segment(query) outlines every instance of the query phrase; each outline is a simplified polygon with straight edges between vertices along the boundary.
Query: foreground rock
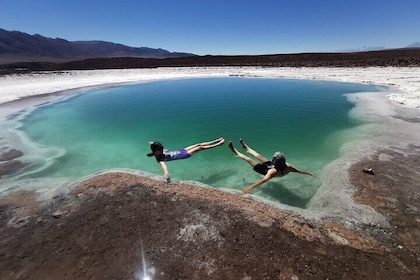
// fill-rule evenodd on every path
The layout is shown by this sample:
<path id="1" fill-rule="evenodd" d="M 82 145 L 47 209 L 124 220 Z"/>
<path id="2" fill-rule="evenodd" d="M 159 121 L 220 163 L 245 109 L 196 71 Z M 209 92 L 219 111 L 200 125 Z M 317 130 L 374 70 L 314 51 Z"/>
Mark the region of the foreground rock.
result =
<path id="1" fill-rule="evenodd" d="M 386 239 L 377 238 L 367 230 L 363 232 L 356 232 L 346 228 L 336 221 L 309 221 L 295 214 L 282 212 L 244 196 L 200 187 L 175 183 L 169 184 L 124 173 L 111 173 L 91 178 L 80 185 L 69 195 L 57 197 L 47 205 L 39 205 L 31 193 L 16 193 L 0 200 L 0 235 L 0 279 L 140 279 L 144 270 L 154 279 L 416 279 L 420 276 L 418 247 L 407 248 L 407 244 L 392 244 L 400 239 L 392 229 L 382 231 Z"/>
<path id="2" fill-rule="evenodd" d="M 419 163 L 418 151 L 420 150 L 420 146 L 413 145 L 405 149 L 399 148 L 379 151 L 353 166 L 349 171 L 352 179 L 352 184 L 357 188 L 353 198 L 363 204 L 367 204 L 386 217 L 392 227 L 384 234 L 375 235 L 377 238 L 382 240 L 387 247 L 392 248 L 400 253 L 406 252 L 413 255 L 413 260 L 420 261 L 420 174 L 417 170 Z M 374 174 L 360 174 L 360 171 L 367 166 L 372 169 Z"/>
<path id="3" fill-rule="evenodd" d="M 16 159 L 20 157 L 24 154 L 22 152 L 12 148 L 6 147 L 2 147 L 4 148 L 0 148 L 0 178 L 5 175 L 13 174 L 17 171 L 21 170 L 23 168 L 28 165 Z"/>

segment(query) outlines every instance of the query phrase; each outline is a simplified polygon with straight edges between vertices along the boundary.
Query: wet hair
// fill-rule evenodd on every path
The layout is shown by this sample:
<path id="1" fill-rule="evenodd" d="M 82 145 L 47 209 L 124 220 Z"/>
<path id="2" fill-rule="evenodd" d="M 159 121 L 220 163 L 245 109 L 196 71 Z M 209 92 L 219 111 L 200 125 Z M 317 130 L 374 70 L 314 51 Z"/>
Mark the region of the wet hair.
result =
<path id="1" fill-rule="evenodd" d="M 271 160 L 276 170 L 281 171 L 287 166 L 286 164 L 286 160 L 284 154 L 280 152 L 275 152 L 273 155 L 272 160 Z"/>
<path id="2" fill-rule="evenodd" d="M 149 157 L 150 157 L 154 156 L 157 151 L 163 151 L 163 147 L 164 148 L 162 144 L 158 142 L 155 142 L 155 141 L 150 144 L 150 147 L 152 151 L 153 152 L 146 155 Z"/>

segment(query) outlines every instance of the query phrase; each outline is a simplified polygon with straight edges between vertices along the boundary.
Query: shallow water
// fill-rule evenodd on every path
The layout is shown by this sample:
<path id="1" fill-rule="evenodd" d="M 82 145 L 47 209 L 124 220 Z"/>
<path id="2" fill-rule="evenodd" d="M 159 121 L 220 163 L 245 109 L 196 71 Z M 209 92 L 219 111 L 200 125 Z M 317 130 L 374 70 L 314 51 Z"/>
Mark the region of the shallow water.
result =
<path id="1" fill-rule="evenodd" d="M 76 179 L 108 168 L 127 168 L 138 169 L 157 174 L 163 173 L 155 160 L 145 156 L 149 151 L 148 140 L 161 141 L 167 149 L 174 150 L 199 142 L 211 140 L 223 136 L 227 141 L 231 140 L 240 148 L 238 140 L 241 136 L 252 147 L 268 158 L 276 151 L 283 151 L 289 163 L 319 176 L 324 166 L 340 156 L 339 151 L 343 144 L 367 135 L 348 134 L 348 130 L 357 126 L 361 121 L 349 118 L 349 111 L 354 106 L 345 99 L 344 94 L 366 91 L 377 91 L 377 87 L 357 84 L 313 81 L 273 79 L 214 78 L 210 79 L 171 80 L 88 91 L 66 100 L 41 106 L 23 119 L 21 129 L 38 147 L 34 153 L 43 153 L 38 156 L 32 155 L 33 163 L 18 180 L 62 178 Z M 261 178 L 243 161 L 230 152 L 226 145 L 198 153 L 190 159 L 167 163 L 173 180 L 194 180 L 219 188 L 241 189 Z M 307 176 L 292 174 L 280 179 L 274 179 L 254 191 L 257 195 L 286 204 L 304 208 L 321 184 L 320 180 Z"/>

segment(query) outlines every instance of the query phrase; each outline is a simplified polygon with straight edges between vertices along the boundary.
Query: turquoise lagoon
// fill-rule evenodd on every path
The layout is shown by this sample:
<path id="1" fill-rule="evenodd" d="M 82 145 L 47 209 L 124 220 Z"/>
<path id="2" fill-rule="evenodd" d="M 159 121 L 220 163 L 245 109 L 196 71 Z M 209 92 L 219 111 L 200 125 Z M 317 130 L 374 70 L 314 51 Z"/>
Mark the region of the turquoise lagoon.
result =
<path id="1" fill-rule="evenodd" d="M 221 137 L 226 139 L 225 145 L 214 149 L 200 152 L 189 159 L 167 163 L 173 180 L 186 181 L 196 181 L 218 188 L 241 189 L 261 178 L 251 167 L 231 153 L 227 146 L 229 139 L 240 149 L 238 139 L 242 138 L 253 148 L 269 158 L 276 151 L 284 152 L 289 163 L 320 176 L 325 165 L 340 157 L 340 148 L 344 143 L 367 136 L 345 133 L 361 124 L 360 120 L 349 117 L 349 112 L 355 105 L 347 101 L 345 95 L 350 93 L 379 91 L 377 87 L 368 85 L 319 81 L 251 78 L 205 78 L 199 79 L 169 80 L 85 91 L 71 98 L 40 106 L 22 119 L 21 131 L 35 144 L 45 150 L 50 150 L 50 157 L 33 162 L 18 179 L 39 179 L 64 178 L 75 180 L 99 171 L 116 168 L 138 169 L 155 174 L 162 174 L 161 168 L 154 159 L 145 156 L 149 151 L 148 141 L 154 140 L 159 141 L 169 150 L 179 149 L 192 144 Z M 280 179 L 275 179 L 257 188 L 253 193 L 269 200 L 303 208 L 321 185 L 321 180 L 297 174 L 292 174 Z"/>

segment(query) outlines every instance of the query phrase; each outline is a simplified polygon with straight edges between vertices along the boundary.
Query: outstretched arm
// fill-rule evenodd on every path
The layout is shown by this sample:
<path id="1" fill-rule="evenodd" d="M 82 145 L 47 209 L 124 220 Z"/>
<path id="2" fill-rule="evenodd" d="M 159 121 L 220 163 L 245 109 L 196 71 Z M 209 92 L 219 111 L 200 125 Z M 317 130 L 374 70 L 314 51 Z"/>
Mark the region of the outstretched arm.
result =
<path id="1" fill-rule="evenodd" d="M 273 178 L 275 173 L 276 175 L 276 170 L 272 169 L 270 169 L 264 177 L 260 180 L 249 186 L 247 186 L 244 190 L 243 188 L 243 193 L 248 193 L 258 186 L 266 182 L 272 178 L 272 176 Z"/>
<path id="2" fill-rule="evenodd" d="M 170 176 L 166 163 L 164 161 L 160 161 L 159 163 L 161 166 L 163 170 L 164 174 L 164 179 L 168 180 Z"/>
<path id="3" fill-rule="evenodd" d="M 288 164 L 289 169 L 290 167 L 290 172 L 295 172 L 300 174 L 309 175 L 313 177 L 317 178 L 316 176 L 306 171 L 298 169 L 292 165 L 290 164 Z"/>

